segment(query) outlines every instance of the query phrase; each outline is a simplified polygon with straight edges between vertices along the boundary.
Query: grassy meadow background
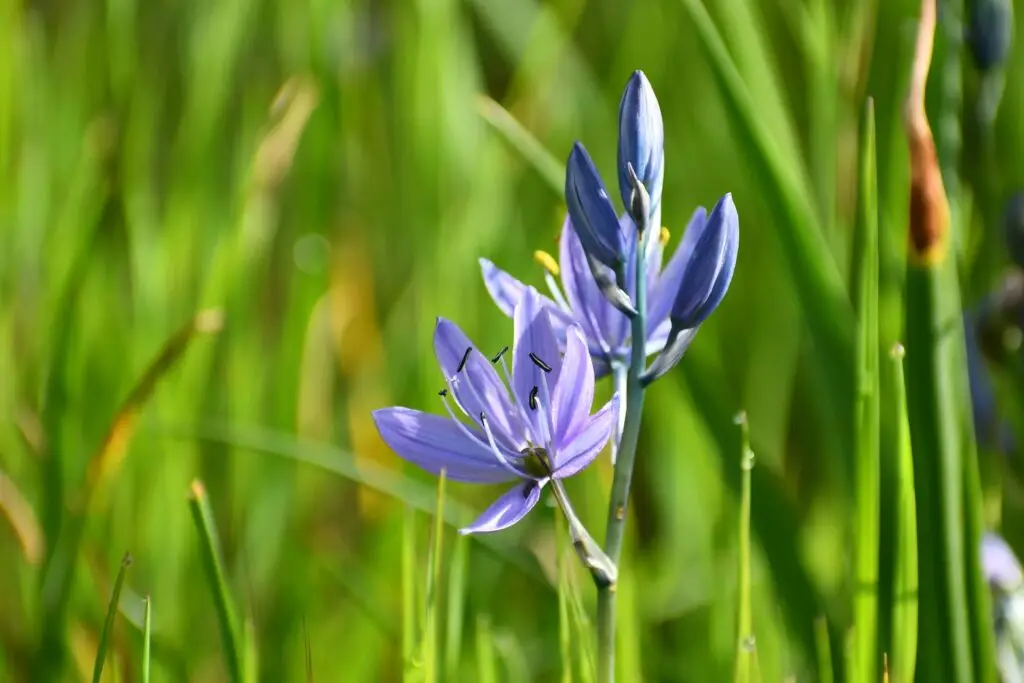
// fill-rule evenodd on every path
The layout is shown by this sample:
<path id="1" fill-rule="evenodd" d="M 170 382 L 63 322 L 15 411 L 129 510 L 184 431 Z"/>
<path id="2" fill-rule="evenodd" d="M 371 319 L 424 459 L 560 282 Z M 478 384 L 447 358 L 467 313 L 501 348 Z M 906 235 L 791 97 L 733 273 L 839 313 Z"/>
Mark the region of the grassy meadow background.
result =
<path id="1" fill-rule="evenodd" d="M 437 480 L 401 462 L 377 437 L 369 412 L 395 403 L 437 412 L 441 377 L 431 350 L 435 316 L 453 318 L 485 350 L 510 344 L 511 322 L 489 301 L 476 260 L 482 256 L 542 287 L 534 249 L 557 250 L 564 159 L 578 138 L 613 183 L 619 92 L 633 69 L 644 69 L 662 103 L 667 154 L 663 214 L 674 247 L 693 209 L 732 191 L 741 221 L 742 246 L 732 289 L 675 371 L 654 386 L 647 400 L 621 584 L 619 664 L 621 681 L 728 681 L 735 658 L 742 448 L 734 415 L 746 410 L 756 464 L 752 476 L 752 604 L 758 668 L 763 681 L 821 681 L 833 656 L 837 681 L 852 615 L 851 522 L 855 502 L 852 263 L 857 194 L 858 121 L 867 95 L 875 100 L 879 186 L 879 338 L 884 349 L 902 338 L 908 167 L 901 117 L 919 6 L 915 0 L 655 0 L 631 3 L 597 0 L 216 0 L 0 1 L 0 510 L 0 682 L 89 681 L 121 556 L 131 552 L 103 680 L 141 681 L 145 595 L 152 600 L 152 681 L 227 681 L 237 667 L 248 681 L 591 681 L 594 588 L 564 548 L 553 505 L 542 506 L 514 530 L 464 539 L 454 532 L 492 501 L 494 490 L 446 484 L 441 544 L 433 544 Z M 1017 43 L 1006 65 L 1003 99 L 991 131 L 973 117 L 980 77 L 964 54 L 962 120 L 932 122 L 940 139 L 963 143 L 962 183 L 955 192 L 963 301 L 971 305 L 996 285 L 1009 262 L 1002 239 L 1003 203 L 1024 184 L 1024 49 Z M 981 449 L 986 522 L 1024 549 L 1020 455 Z M 203 507 L 214 520 L 240 651 L 226 649 L 194 515 Z M 611 468 L 606 457 L 567 486 L 585 522 L 601 540 Z M 899 425 L 882 400 L 882 443 L 896 443 Z M 882 508 L 881 567 L 890 567 L 893 543 Z M 966 19 L 944 13 L 939 31 L 959 35 Z M 881 385 L 892 386 L 894 365 L 882 354 Z M 897 637 L 881 626 L 881 648 Z"/>

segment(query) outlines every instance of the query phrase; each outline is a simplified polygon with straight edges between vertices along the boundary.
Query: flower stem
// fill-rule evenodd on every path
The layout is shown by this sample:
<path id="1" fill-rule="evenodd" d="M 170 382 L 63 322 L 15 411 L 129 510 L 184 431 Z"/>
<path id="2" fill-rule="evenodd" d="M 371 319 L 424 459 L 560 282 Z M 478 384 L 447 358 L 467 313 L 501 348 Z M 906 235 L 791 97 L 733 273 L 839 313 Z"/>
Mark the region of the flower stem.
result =
<path id="1" fill-rule="evenodd" d="M 611 561 L 617 568 L 621 553 L 627 506 L 638 439 L 644 398 L 644 388 L 640 377 L 645 372 L 646 310 L 646 292 L 645 243 L 642 239 L 636 249 L 634 304 L 638 314 L 631 319 L 631 358 L 626 380 L 627 393 L 624 424 L 615 463 L 604 550 Z M 614 682 L 616 584 L 598 585 L 598 683 L 610 683 Z M 647 230 L 640 230 L 641 235 L 646 235 Z"/>

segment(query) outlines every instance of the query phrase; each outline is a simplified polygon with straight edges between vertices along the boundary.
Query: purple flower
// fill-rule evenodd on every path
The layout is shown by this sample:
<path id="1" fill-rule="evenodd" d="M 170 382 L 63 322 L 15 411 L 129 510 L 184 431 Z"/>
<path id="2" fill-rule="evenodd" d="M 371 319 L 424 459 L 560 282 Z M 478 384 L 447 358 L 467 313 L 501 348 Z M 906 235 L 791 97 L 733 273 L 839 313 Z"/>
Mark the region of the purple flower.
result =
<path id="1" fill-rule="evenodd" d="M 591 463 L 606 444 L 617 422 L 618 401 L 617 396 L 591 416 L 594 393 L 594 373 L 581 327 L 562 322 L 565 349 L 563 357 L 544 299 L 532 288 L 523 289 L 513 309 L 514 341 L 510 374 L 502 351 L 492 359 L 477 350 L 457 325 L 439 317 L 434 336 L 435 352 L 448 386 L 440 395 L 449 416 L 445 417 L 398 406 L 375 411 L 373 416 L 381 437 L 399 456 L 437 475 L 443 469 L 450 480 L 478 483 L 517 482 L 461 534 L 503 530 L 521 520 L 537 504 L 543 487 L 553 479 L 563 479 L 578 473 Z M 450 407 L 450 395 L 468 421 L 460 418 Z M 500 379 L 494 365 L 500 365 L 506 382 Z"/>
<path id="2" fill-rule="evenodd" d="M 556 336 L 561 340 L 565 340 L 565 330 L 574 323 L 582 329 L 593 361 L 597 378 L 609 374 L 613 362 L 628 363 L 631 345 L 629 320 L 607 300 L 594 280 L 581 243 L 567 215 L 561 234 L 559 261 L 556 274 L 561 274 L 561 288 L 549 275 L 548 282 L 552 297 L 539 295 L 542 306 L 548 311 Z M 694 248 L 707 223 L 706 209 L 699 207 L 692 216 L 681 243 L 663 270 L 663 240 L 649 239 L 646 260 L 648 298 L 645 349 L 648 356 L 663 350 L 671 328 L 669 317 L 686 271 L 695 266 L 688 265 L 695 252 Z M 509 316 L 528 286 L 482 257 L 480 261 L 485 285 L 498 307 Z M 624 260 L 626 275 L 623 289 L 632 296 L 635 282 L 635 259 L 632 254 L 638 243 L 635 224 L 630 217 L 623 215 L 618 222 L 628 254 Z"/>

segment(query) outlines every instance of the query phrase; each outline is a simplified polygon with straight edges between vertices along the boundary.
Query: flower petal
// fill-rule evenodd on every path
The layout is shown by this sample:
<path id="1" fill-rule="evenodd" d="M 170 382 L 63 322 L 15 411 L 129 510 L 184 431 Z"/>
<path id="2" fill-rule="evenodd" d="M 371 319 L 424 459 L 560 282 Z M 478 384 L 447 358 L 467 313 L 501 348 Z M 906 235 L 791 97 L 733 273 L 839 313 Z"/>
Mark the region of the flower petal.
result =
<path id="1" fill-rule="evenodd" d="M 498 308 L 507 315 L 511 317 L 525 290 L 527 285 L 496 266 L 489 259 L 481 258 L 479 260 L 485 286 Z M 573 317 L 565 311 L 553 300 L 545 295 L 538 293 L 543 305 L 548 311 L 551 323 L 560 342 L 564 339 L 565 328 L 574 323 Z"/>
<path id="2" fill-rule="evenodd" d="M 617 393 L 602 409 L 592 416 L 583 429 L 557 445 L 555 453 L 555 467 L 554 476 L 560 479 L 571 477 L 587 467 L 596 457 L 604 447 L 614 432 L 618 421 L 619 397 Z"/>
<path id="3" fill-rule="evenodd" d="M 543 423 L 551 414 L 551 405 L 541 405 L 536 410 L 532 408 L 530 398 L 536 388 L 538 397 L 543 398 L 545 381 L 549 391 L 556 386 L 562 365 L 560 350 L 545 310 L 536 291 L 531 286 L 526 292 L 515 310 L 514 319 L 514 341 L 512 378 L 515 395 L 530 422 L 535 443 L 542 443 Z M 536 361 L 545 364 L 550 368 L 550 372 L 546 372 Z"/>
<path id="4" fill-rule="evenodd" d="M 515 307 L 521 298 L 526 285 L 508 273 L 498 268 L 489 259 L 481 258 L 479 260 L 486 289 L 500 310 L 511 317 Z"/>
<path id="5" fill-rule="evenodd" d="M 649 295 L 648 304 L 648 338 L 652 336 L 656 329 L 667 320 L 684 274 L 685 269 L 698 239 L 702 233 L 707 221 L 707 213 L 705 207 L 698 207 L 693 213 L 680 243 Z M 667 338 L 668 327 L 665 327 L 664 334 Z"/>
<path id="6" fill-rule="evenodd" d="M 503 495 L 493 504 L 475 521 L 471 525 L 460 530 L 460 534 L 483 533 L 493 532 L 505 529 L 520 521 L 539 501 L 542 485 L 536 481 L 528 480 L 521 483 L 513 488 Z"/>
<path id="7" fill-rule="evenodd" d="M 583 247 L 572 226 L 571 219 L 567 217 L 560 240 L 560 264 L 562 268 L 562 279 L 565 295 L 576 319 L 581 325 L 591 348 L 605 354 L 614 354 L 620 352 L 625 340 L 623 333 L 627 327 L 619 323 L 628 319 L 608 302 L 598 287 L 590 270 Z M 627 267 L 632 258 L 627 258 Z"/>
<path id="8" fill-rule="evenodd" d="M 393 407 L 374 411 L 372 415 L 379 433 L 388 446 L 401 457 L 434 474 L 438 474 L 444 468 L 447 478 L 456 481 L 480 483 L 495 483 L 513 480 L 515 476 L 499 463 L 489 450 L 470 438 L 449 418 L 402 407 Z"/>
<path id="9" fill-rule="evenodd" d="M 488 358 L 481 353 L 455 323 L 438 317 L 434 337 L 435 354 L 446 379 L 456 378 L 449 383 L 451 391 L 462 410 L 479 425 L 481 412 L 486 415 L 498 444 L 515 452 L 522 448 L 523 427 L 509 399 L 508 392 Z"/>
<path id="10" fill-rule="evenodd" d="M 555 433 L 553 437 L 555 443 L 564 443 L 566 437 L 580 431 L 588 420 L 594 396 L 594 370 L 590 360 L 587 346 L 580 327 L 575 326 L 568 329 L 566 349 L 560 375 L 552 393 L 552 408 Z"/>

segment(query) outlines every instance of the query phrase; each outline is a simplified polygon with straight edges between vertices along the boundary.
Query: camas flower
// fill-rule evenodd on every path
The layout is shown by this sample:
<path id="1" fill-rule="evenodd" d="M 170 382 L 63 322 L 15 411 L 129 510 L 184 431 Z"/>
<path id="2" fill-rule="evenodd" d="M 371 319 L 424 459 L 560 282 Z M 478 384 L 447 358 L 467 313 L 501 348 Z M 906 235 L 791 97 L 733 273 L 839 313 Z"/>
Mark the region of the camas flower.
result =
<path id="1" fill-rule="evenodd" d="M 710 266 L 715 278 L 688 277 L 687 281 L 709 287 L 708 293 L 700 297 L 699 315 L 688 316 L 699 324 L 721 300 L 729 284 L 735 265 L 738 241 L 738 219 L 730 197 L 726 195 L 719 203 L 722 214 L 709 221 L 705 208 L 700 207 L 694 212 L 681 242 L 669 261 L 662 270 L 664 239 L 650 239 L 645 261 L 648 293 L 645 350 L 648 356 L 659 352 L 664 348 L 672 326 L 670 315 L 682 291 L 686 272 L 697 273 L 702 261 L 712 257 L 717 261 Z M 560 241 L 560 259 L 558 263 L 549 257 L 541 257 L 548 270 L 547 281 L 552 297 L 540 296 L 541 303 L 549 313 L 557 337 L 564 340 L 564 330 L 575 323 L 583 330 L 598 378 L 608 374 L 613 363 L 628 363 L 631 345 L 630 321 L 603 296 L 591 273 L 582 246 L 568 216 L 563 226 Z M 502 311 L 510 316 L 528 286 L 482 257 L 480 263 L 485 284 L 493 300 Z M 710 255 L 694 249 L 708 226 L 714 231 L 725 231 L 728 248 Z M 620 221 L 627 250 L 637 249 L 636 228 L 631 218 L 624 215 Z M 636 260 L 629 254 L 625 260 L 626 281 L 623 289 L 632 296 Z M 560 289 L 552 276 L 559 275 L 562 281 Z M 710 240 L 716 246 L 721 240 Z"/>
<path id="2" fill-rule="evenodd" d="M 543 487 L 552 480 L 573 476 L 590 464 L 606 444 L 617 422 L 618 398 L 614 397 L 593 416 L 594 375 L 582 329 L 577 325 L 564 326 L 565 348 L 563 357 L 545 305 L 534 288 L 525 288 L 513 310 L 514 334 L 511 374 L 503 357 L 506 349 L 491 359 L 480 352 L 454 323 L 439 318 L 434 333 L 435 354 L 446 379 L 446 388 L 439 393 L 448 415 L 444 417 L 403 407 L 384 408 L 372 414 L 381 437 L 399 456 L 436 475 L 444 470 L 449 480 L 478 483 L 517 482 L 462 533 L 491 532 L 507 528 L 522 519 L 538 503 Z M 455 414 L 448 400 L 452 397 L 467 420 Z M 500 379 L 494 365 L 500 365 L 507 384 Z"/>

